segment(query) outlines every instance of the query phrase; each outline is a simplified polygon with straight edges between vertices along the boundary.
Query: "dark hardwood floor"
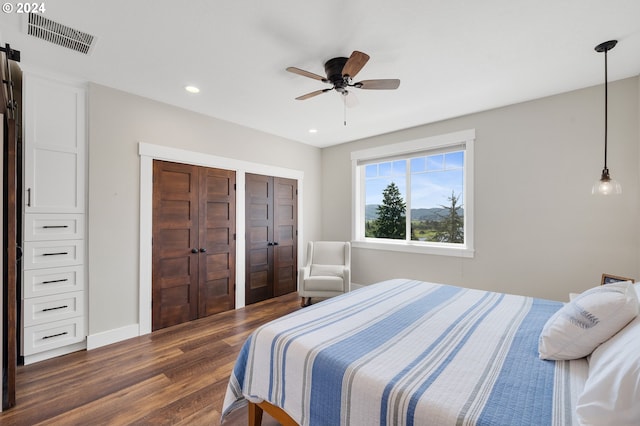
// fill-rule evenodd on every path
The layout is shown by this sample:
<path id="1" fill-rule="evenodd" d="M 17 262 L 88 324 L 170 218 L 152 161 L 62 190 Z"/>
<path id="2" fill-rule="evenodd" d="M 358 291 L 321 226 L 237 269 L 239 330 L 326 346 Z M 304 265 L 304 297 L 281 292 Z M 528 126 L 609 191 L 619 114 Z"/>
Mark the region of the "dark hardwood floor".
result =
<path id="1" fill-rule="evenodd" d="M 165 424 L 170 425 L 219 425 L 223 401 L 229 376 L 244 340 L 257 326 L 301 308 L 296 292 L 236 310 L 215 315 L 157 331 L 150 334 L 89 351 L 82 351 L 18 368 L 17 377 L 16 407 L 0 413 L 0 425 L 129 425 Z M 247 425 L 246 408 L 233 412 L 224 425 Z M 265 415 L 262 425 L 277 425 L 274 420 Z"/>

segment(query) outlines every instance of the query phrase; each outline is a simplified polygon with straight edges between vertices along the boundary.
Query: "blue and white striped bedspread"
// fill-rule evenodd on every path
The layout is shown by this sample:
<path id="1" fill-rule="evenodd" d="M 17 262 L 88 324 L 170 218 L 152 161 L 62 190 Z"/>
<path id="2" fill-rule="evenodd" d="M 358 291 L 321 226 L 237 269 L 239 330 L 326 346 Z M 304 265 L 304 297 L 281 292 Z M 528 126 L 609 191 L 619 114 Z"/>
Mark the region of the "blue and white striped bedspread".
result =
<path id="1" fill-rule="evenodd" d="M 561 307 L 562 303 L 525 297 L 408 280 L 397 279 L 376 284 L 304 309 L 274 321 L 256 330 L 244 345 L 234 368 L 223 407 L 223 417 L 247 399 L 257 402 L 265 400 L 283 409 L 301 425 L 572 425 L 576 398 L 586 377 L 587 365 L 585 360 L 557 362 L 539 360 L 537 349 L 538 336 L 548 317 Z"/>

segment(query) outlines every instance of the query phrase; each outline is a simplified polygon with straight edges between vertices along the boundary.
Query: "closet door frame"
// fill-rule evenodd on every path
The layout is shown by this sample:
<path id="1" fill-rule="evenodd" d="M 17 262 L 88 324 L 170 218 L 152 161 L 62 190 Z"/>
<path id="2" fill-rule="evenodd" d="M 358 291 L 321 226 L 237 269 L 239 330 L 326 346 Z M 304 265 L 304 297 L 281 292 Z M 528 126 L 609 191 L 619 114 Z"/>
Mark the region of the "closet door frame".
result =
<path id="1" fill-rule="evenodd" d="M 304 241 L 302 212 L 303 208 L 303 181 L 304 171 L 267 165 L 163 146 L 139 142 L 138 151 L 140 158 L 140 249 L 139 259 L 140 269 L 139 316 L 138 335 L 143 335 L 151 332 L 151 314 L 152 226 L 153 160 L 162 160 L 236 171 L 236 231 L 237 235 L 236 246 L 236 253 L 245 254 L 245 243 L 243 237 L 245 233 L 245 216 L 244 199 L 245 173 L 261 174 L 297 180 L 298 194 L 297 200 L 298 204 L 297 219 L 298 223 L 298 241 Z M 236 310 L 245 306 L 245 282 L 244 273 L 236 275 Z M 236 260 L 236 271 L 245 271 L 244 255 L 237 255 Z M 298 266 L 303 263 L 303 244 L 299 243 L 297 249 Z M 89 340 L 88 347 L 93 346 Z"/>

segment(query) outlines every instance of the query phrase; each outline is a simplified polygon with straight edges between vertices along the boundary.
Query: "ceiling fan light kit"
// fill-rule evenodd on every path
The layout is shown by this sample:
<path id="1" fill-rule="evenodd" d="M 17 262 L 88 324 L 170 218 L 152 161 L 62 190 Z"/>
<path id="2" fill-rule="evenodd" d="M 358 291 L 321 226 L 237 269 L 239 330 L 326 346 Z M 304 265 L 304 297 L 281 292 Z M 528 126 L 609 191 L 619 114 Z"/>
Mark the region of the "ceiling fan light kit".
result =
<path id="1" fill-rule="evenodd" d="M 327 61 L 324 66 L 328 81 L 332 84 L 334 89 L 341 94 L 348 94 L 347 88 L 351 79 L 347 73 L 343 74 L 343 70 L 349 58 L 341 57 L 337 57 Z"/>

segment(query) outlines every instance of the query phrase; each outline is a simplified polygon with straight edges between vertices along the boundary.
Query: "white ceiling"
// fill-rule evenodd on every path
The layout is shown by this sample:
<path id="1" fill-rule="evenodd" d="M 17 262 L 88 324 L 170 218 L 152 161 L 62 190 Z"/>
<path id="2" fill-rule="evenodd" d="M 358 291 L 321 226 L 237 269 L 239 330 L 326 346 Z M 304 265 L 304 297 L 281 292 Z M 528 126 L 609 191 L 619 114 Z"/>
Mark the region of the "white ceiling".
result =
<path id="1" fill-rule="evenodd" d="M 326 0 L 314 3 L 298 0 L 247 0 L 225 1 L 199 0 L 45 0 L 45 17 L 97 36 L 98 42 L 87 56 L 26 35 L 23 30 L 24 14 L 0 13 L 0 38 L 21 52 L 24 67 L 34 67 L 102 84 L 304 143 L 322 147 L 602 83 L 604 79 L 604 56 L 594 51 L 596 45 L 611 38 L 620 40 L 616 48 L 608 53 L 609 81 L 640 75 L 640 0 Z M 347 126 L 343 126 L 344 108 L 339 94 L 331 92 L 300 102 L 293 98 L 329 85 L 284 71 L 290 65 L 324 76 L 323 62 L 335 56 L 349 56 L 354 49 L 368 53 L 372 58 L 355 79 L 400 78 L 401 86 L 395 91 L 357 90 L 358 106 L 346 110 Z M 197 96 L 183 91 L 186 84 L 197 85 L 202 90 Z M 310 127 L 319 131 L 309 134 Z"/>

